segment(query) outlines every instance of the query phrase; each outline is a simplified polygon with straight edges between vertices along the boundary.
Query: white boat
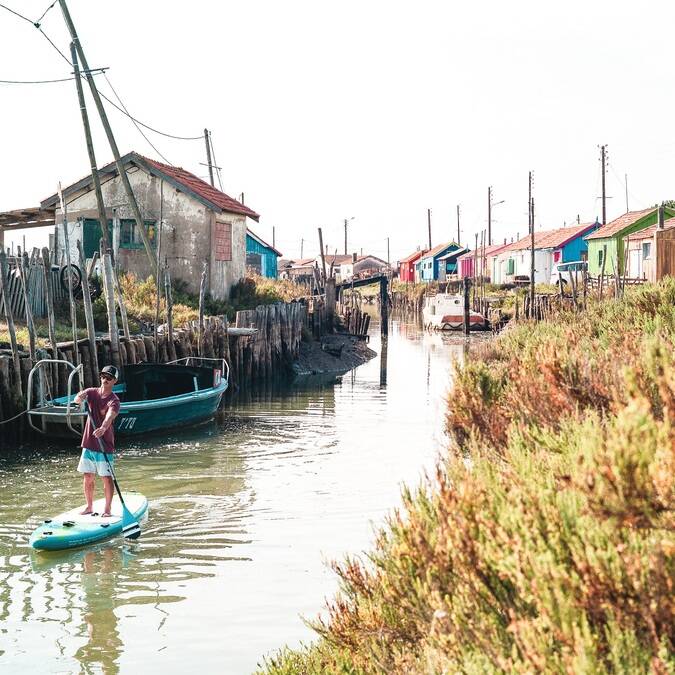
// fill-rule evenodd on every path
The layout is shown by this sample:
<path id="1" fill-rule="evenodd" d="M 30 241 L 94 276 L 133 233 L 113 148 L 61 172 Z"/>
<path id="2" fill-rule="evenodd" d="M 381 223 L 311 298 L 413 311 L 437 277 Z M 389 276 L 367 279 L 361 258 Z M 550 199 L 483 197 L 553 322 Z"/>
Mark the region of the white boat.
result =
<path id="1" fill-rule="evenodd" d="M 426 329 L 443 330 L 462 330 L 464 322 L 464 300 L 462 295 L 440 293 L 435 295 L 425 296 L 423 311 L 423 324 Z M 484 316 L 470 309 L 469 316 L 470 330 L 484 330 L 489 328 L 489 322 Z"/>

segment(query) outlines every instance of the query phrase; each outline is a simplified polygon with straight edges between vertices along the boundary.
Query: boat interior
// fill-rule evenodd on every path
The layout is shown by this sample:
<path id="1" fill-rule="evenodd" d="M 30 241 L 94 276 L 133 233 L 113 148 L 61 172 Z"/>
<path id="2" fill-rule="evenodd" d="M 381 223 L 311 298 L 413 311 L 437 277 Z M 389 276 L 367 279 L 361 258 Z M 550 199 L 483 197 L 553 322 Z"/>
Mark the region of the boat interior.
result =
<path id="1" fill-rule="evenodd" d="M 123 385 L 115 389 L 121 401 L 143 401 L 159 399 L 211 388 L 214 384 L 214 372 L 213 368 L 197 366 L 145 363 L 126 366 L 124 372 L 125 381 Z"/>

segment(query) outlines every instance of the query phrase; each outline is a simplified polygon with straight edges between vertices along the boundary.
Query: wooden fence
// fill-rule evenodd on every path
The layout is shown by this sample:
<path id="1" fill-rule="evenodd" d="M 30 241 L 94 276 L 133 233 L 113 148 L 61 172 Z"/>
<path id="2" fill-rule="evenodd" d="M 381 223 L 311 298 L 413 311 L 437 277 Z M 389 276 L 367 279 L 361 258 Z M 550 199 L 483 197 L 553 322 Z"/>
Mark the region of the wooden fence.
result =
<path id="1" fill-rule="evenodd" d="M 25 317 L 25 304 L 19 267 L 23 262 L 25 275 L 26 291 L 30 307 L 34 317 L 47 317 L 47 311 L 45 287 L 45 278 L 42 259 L 36 247 L 30 257 L 26 253 L 26 256 L 7 257 L 7 275 L 5 281 L 9 304 L 14 317 Z M 67 295 L 60 281 L 60 269 L 53 265 L 49 277 L 50 283 L 55 301 L 62 301 Z M 6 313 L 3 300 L 0 296 L 0 315 L 6 318 Z"/>
<path id="2" fill-rule="evenodd" d="M 128 338 L 120 337 L 119 353 L 122 369 L 128 364 L 147 362 L 163 363 L 191 356 L 225 359 L 230 369 L 228 395 L 253 382 L 273 379 L 287 373 L 291 365 L 298 357 L 303 328 L 307 323 L 307 306 L 302 303 L 277 303 L 237 313 L 235 326 L 229 326 L 226 320 L 214 317 L 206 318 L 201 336 L 197 322 L 173 330 L 172 345 L 166 330 L 160 330 L 156 344 L 152 335 L 136 335 Z M 7 438 L 22 435 L 27 427 L 25 412 L 28 375 L 34 364 L 25 350 L 19 350 L 19 371 L 17 375 L 11 351 L 2 349 L 0 353 L 0 437 Z M 96 337 L 97 362 L 91 356 L 88 339 L 57 343 L 56 356 L 50 348 L 37 350 L 37 358 L 56 358 L 74 363 L 76 349 L 83 368 L 84 387 L 98 384 L 98 374 L 93 367 L 96 362 L 101 366 L 111 363 L 111 343 L 109 337 Z M 50 388 L 53 397 L 66 395 L 69 369 L 64 363 L 55 368 L 50 379 L 54 385 Z M 38 394 L 36 378 L 33 396 L 35 401 Z M 21 415 L 12 423 L 2 426 L 17 415 Z"/>

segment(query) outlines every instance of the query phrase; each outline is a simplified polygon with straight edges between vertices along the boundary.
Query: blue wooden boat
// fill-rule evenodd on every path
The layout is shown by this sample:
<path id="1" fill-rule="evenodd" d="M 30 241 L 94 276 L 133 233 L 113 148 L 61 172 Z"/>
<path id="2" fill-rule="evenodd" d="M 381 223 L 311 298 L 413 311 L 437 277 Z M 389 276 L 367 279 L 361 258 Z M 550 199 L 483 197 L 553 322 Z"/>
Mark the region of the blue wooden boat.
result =
<path id="1" fill-rule="evenodd" d="M 170 428 L 190 426 L 211 419 L 220 405 L 222 397 L 228 386 L 229 370 L 225 360 L 189 357 L 170 364 L 143 363 L 125 366 L 124 371 L 124 382 L 115 385 L 114 390 L 120 399 L 120 411 L 115 421 L 115 437 L 132 436 Z M 80 381 L 82 365 L 76 368 L 67 361 L 46 359 L 37 363 L 29 375 L 27 412 L 30 424 L 38 432 L 51 435 L 81 435 L 87 413 L 73 402 L 77 391 L 74 379 L 79 372 Z M 38 405 L 32 406 L 33 378 L 48 363 L 66 364 L 71 370 L 68 381 L 67 395 L 51 399 L 41 395 Z"/>

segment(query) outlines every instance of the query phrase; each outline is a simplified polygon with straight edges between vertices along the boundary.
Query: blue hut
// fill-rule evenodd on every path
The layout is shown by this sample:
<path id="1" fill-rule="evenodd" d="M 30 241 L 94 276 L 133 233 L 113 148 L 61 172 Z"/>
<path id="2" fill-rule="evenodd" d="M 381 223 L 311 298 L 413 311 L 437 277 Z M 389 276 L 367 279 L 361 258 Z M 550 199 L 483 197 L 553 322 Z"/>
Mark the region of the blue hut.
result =
<path id="1" fill-rule="evenodd" d="M 265 242 L 248 228 L 246 234 L 246 267 L 254 270 L 262 276 L 276 279 L 278 275 L 277 260 L 283 255 L 278 250 Z"/>
<path id="2" fill-rule="evenodd" d="M 439 279 L 439 259 L 449 253 L 461 249 L 460 245 L 454 242 L 449 242 L 434 247 L 425 253 L 417 264 L 415 269 L 419 269 L 419 281 L 426 283 Z M 445 267 L 443 276 L 445 279 Z M 446 262 L 440 263 L 445 266 Z"/>

